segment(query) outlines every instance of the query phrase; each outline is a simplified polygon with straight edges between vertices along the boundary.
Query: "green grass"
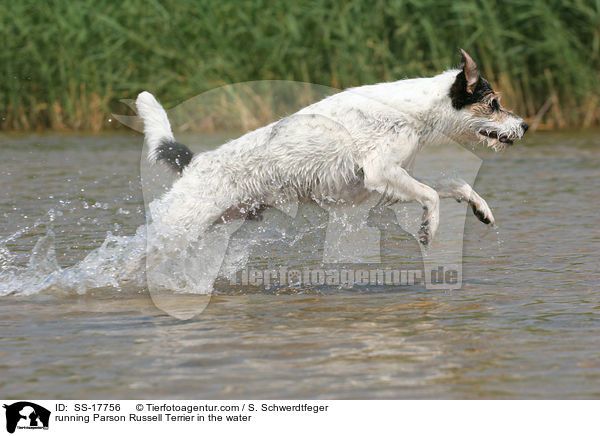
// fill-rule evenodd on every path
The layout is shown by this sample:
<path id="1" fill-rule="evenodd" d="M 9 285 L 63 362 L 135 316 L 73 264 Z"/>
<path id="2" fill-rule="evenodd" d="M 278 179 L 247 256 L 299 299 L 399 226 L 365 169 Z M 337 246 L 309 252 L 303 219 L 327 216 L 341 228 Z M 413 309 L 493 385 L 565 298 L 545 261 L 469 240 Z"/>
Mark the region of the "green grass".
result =
<path id="1" fill-rule="evenodd" d="M 419 0 L 399 1 L 363 0 L 342 1 L 314 0 L 303 1 L 249 0 L 220 2 L 212 0 L 129 0 L 117 1 L 95 0 L 66 1 L 6 0 L 0 1 L 0 75 L 0 109 L 2 130 L 69 129 L 100 130 L 112 125 L 107 122 L 110 111 L 125 112 L 118 99 L 134 97 L 141 90 L 151 90 L 168 106 L 220 85 L 251 80 L 280 79 L 304 81 L 341 88 L 363 84 L 433 74 L 458 64 L 458 47 L 466 48 L 479 64 L 485 76 L 504 94 L 503 102 L 539 125 L 549 127 L 588 126 L 600 123 L 600 0 L 540 1 Z"/>

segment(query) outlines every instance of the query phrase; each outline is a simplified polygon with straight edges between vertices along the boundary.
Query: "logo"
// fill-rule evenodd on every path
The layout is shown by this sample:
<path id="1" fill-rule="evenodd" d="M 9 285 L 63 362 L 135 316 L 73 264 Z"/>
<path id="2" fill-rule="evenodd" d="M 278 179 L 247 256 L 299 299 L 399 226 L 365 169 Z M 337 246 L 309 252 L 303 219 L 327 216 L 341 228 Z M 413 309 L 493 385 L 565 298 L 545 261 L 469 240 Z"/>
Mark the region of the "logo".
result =
<path id="1" fill-rule="evenodd" d="M 48 429 L 51 412 L 43 407 L 31 402 L 22 401 L 7 405 L 2 405 L 6 410 L 6 428 L 9 433 L 14 433 L 16 429 Z"/>

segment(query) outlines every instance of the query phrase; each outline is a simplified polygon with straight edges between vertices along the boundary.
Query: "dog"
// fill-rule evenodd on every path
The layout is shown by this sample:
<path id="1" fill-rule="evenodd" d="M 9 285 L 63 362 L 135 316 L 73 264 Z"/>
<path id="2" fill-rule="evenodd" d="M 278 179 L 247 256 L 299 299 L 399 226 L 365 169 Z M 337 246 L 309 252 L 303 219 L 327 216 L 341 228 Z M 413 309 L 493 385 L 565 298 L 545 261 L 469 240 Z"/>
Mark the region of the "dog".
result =
<path id="1" fill-rule="evenodd" d="M 480 74 L 476 64 L 468 53 L 461 49 L 461 66 L 432 77 L 409 79 L 351 88 L 323 99 L 287 117 L 250 132 L 211 151 L 195 155 L 184 145 L 175 140 L 166 112 L 150 93 L 142 92 L 136 99 L 137 114 L 143 119 L 145 139 L 149 149 L 148 158 L 152 163 L 164 162 L 180 176 L 160 200 L 162 211 L 154 220 L 180 230 L 201 232 L 216 222 L 239 217 L 256 218 L 265 208 L 296 199 L 310 199 L 320 202 L 361 202 L 370 195 L 379 195 L 388 203 L 418 201 L 424 211 L 418 237 L 420 243 L 427 246 L 435 236 L 439 221 L 439 200 L 446 197 L 468 202 L 477 218 L 485 224 L 494 225 L 494 217 L 488 204 L 463 179 L 443 178 L 428 186 L 411 175 L 417 152 L 427 145 L 452 141 L 468 144 L 484 143 L 496 151 L 504 149 L 523 137 L 528 127 L 522 118 L 502 107 L 499 96 Z"/>

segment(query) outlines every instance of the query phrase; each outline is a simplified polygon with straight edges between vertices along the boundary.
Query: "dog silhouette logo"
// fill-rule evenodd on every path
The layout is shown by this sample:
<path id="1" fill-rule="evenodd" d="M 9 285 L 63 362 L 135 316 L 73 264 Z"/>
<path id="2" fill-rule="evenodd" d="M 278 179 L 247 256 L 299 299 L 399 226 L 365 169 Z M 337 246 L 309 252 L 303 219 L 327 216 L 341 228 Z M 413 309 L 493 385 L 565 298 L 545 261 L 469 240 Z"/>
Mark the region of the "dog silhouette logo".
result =
<path id="1" fill-rule="evenodd" d="M 31 402 L 22 401 L 7 405 L 2 405 L 6 410 L 6 428 L 9 433 L 14 433 L 17 428 L 22 429 L 48 429 L 51 412 L 43 407 Z"/>

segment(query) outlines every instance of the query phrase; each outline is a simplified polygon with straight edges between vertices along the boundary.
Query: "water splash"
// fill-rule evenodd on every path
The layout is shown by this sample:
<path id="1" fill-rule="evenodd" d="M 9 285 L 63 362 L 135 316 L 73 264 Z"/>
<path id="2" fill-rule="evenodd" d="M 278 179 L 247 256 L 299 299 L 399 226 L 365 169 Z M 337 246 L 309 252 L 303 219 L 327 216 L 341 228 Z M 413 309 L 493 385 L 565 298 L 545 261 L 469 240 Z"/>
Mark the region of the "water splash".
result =
<path id="1" fill-rule="evenodd" d="M 145 226 L 141 226 L 134 236 L 115 236 L 108 232 L 102 245 L 88 254 L 82 261 L 72 267 L 61 268 L 56 260 L 54 232 L 50 230 L 38 240 L 33 249 L 27 267 L 17 266 L 16 257 L 8 249 L 5 242 L 0 244 L 0 296 L 13 295 L 32 295 L 42 293 L 65 294 L 84 294 L 92 290 L 141 291 L 145 285 L 143 262 L 145 254 Z"/>
<path id="2" fill-rule="evenodd" d="M 58 295 L 80 295 L 99 292 L 137 293 L 149 291 L 158 307 L 162 307 L 155 298 L 158 294 L 166 292 L 167 298 L 174 293 L 210 296 L 217 278 L 231 279 L 244 268 L 275 269 L 284 265 L 290 269 L 322 268 L 329 263 L 325 255 L 327 233 L 330 223 L 327 211 L 315 205 L 301 205 L 293 217 L 277 209 L 270 209 L 264 212 L 262 221 L 249 221 L 213 226 L 202 234 L 163 228 L 166 224 L 159 220 L 139 227 L 134 236 L 117 236 L 108 231 L 104 242 L 75 265 L 61 269 L 56 257 L 54 233 L 50 230 L 36 242 L 26 266 L 7 248 L 7 240 L 13 242 L 25 233 L 0 241 L 0 296 L 45 294 Z M 381 215 L 371 214 L 366 224 L 389 238 L 404 228 L 398 224 L 396 211 L 389 210 Z M 412 226 L 418 226 L 418 219 L 407 213 L 399 215 L 408 217 Z M 339 215 L 338 219 L 345 220 L 344 215 Z"/>
<path id="3" fill-rule="evenodd" d="M 296 232 L 290 231 L 290 224 L 279 216 L 260 223 L 249 223 L 231 236 L 226 226 L 217 226 L 199 238 L 184 234 L 176 238 L 156 237 L 164 230 L 156 223 L 139 226 L 134 236 L 117 236 L 107 232 L 104 242 L 97 248 L 89 252 L 83 260 L 68 268 L 61 268 L 57 260 L 54 233 L 51 228 L 37 242 L 31 252 L 27 265 L 23 266 L 18 257 L 10 251 L 7 245 L 26 235 L 30 230 L 49 223 L 40 222 L 31 227 L 21 229 L 14 234 L 0 241 L 0 296 L 45 294 L 62 295 L 80 295 L 97 291 L 129 293 L 146 292 L 148 288 L 147 274 L 150 274 L 154 287 L 171 292 L 210 294 L 216 275 L 229 276 L 245 266 L 253 248 L 267 243 L 280 244 L 285 240 L 292 243 Z M 148 233 L 155 235 L 148 240 Z"/>

